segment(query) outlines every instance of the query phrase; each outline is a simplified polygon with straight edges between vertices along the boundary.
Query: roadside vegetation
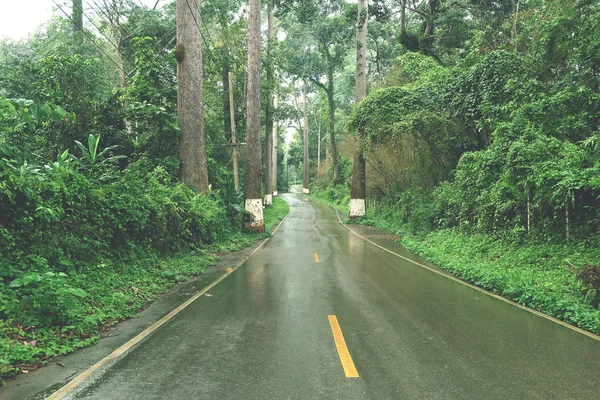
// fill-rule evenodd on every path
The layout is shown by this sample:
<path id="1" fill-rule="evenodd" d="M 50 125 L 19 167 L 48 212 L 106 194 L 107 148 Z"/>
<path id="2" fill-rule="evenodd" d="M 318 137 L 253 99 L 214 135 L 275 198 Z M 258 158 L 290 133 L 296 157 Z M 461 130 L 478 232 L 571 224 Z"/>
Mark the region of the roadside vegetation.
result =
<path id="1" fill-rule="evenodd" d="M 0 383 L 18 373 L 36 369 L 52 358 L 97 342 L 100 330 L 135 315 L 174 284 L 196 277 L 228 251 L 238 250 L 267 235 L 290 210 L 286 202 L 278 197 L 263 213 L 267 233 L 248 233 L 243 228 L 250 215 L 244 209 L 244 147 L 240 152 L 239 176 L 242 192 L 236 193 L 232 166 L 230 112 L 220 102 L 230 94 L 222 84 L 222 53 L 229 51 L 240 60 L 246 56 L 243 47 L 228 48 L 245 39 L 245 21 L 234 16 L 241 2 L 219 3 L 220 11 L 207 5 L 207 28 L 216 35 L 228 34 L 232 42 L 207 45 L 204 67 L 205 128 L 208 181 L 211 187 L 203 193 L 182 179 L 177 92 L 177 61 L 174 53 L 175 29 L 175 1 L 153 10 L 128 1 L 88 4 L 83 11 L 80 2 L 57 2 L 57 15 L 25 41 L 0 40 Z M 233 75 L 235 99 L 242 99 L 245 73 L 243 64 L 226 66 Z M 239 138 L 245 131 L 243 102 L 239 100 L 234 104 Z M 282 176 L 279 191 L 284 192 L 287 184 Z M 79 26 L 72 20 L 83 19 L 84 31 Z"/>
<path id="2" fill-rule="evenodd" d="M 400 235 L 403 245 L 467 280 L 600 335 L 600 264 L 600 8 L 597 0 L 378 0 L 351 2 L 344 0 L 196 0 L 155 2 L 153 10 L 131 0 L 92 2 L 53 0 L 57 15 L 26 40 L 0 40 L 0 380 L 43 364 L 47 359 L 97 341 L 98 329 L 135 314 L 171 285 L 199 274 L 223 252 L 244 246 L 262 235 L 245 233 L 243 227 L 269 231 L 287 212 L 287 204 L 276 198 L 262 221 L 260 203 L 268 204 L 272 191 L 284 192 L 290 182 L 300 183 L 316 197 L 347 211 L 352 196 L 354 212 L 361 212 L 364 193 L 368 200 L 367 215 L 354 221 L 374 225 Z"/>
<path id="3" fill-rule="evenodd" d="M 351 222 L 373 225 L 399 235 L 404 246 L 468 281 L 600 335 L 600 260 L 598 231 L 600 227 L 600 104 L 599 11 L 597 2 L 575 0 L 491 2 L 469 1 L 452 4 L 428 0 L 415 10 L 410 1 L 379 7 L 380 1 L 370 9 L 370 94 L 357 106 L 351 105 L 352 87 L 340 87 L 337 116 L 349 134 L 341 142 L 340 178 L 336 181 L 329 161 L 322 153 L 319 166 L 316 134 L 324 122 L 324 99 L 312 101 L 308 114 L 313 143 L 309 153 L 312 196 L 348 212 L 352 181 L 347 163 L 354 155 L 356 139 L 363 142 L 366 158 L 367 215 Z M 301 167 L 303 161 L 298 144 L 292 144 L 290 158 Z M 401 43 L 388 41 L 381 33 L 387 28 L 399 35 Z M 399 10 L 406 4 L 406 30 L 402 31 Z M 339 82 L 350 77 L 352 64 L 349 60 L 345 78 L 341 72 Z M 391 49 L 382 55 L 380 48 Z M 426 34 L 430 27 L 436 34 Z M 293 178 L 298 181 L 298 167 Z"/>
<path id="4" fill-rule="evenodd" d="M 98 330 L 133 316 L 175 283 L 187 280 L 202 273 L 207 266 L 215 263 L 224 252 L 243 248 L 264 235 L 240 232 L 242 214 L 230 210 L 216 193 L 204 196 L 173 180 L 160 165 L 149 171 L 135 163 L 120 171 L 116 157 L 105 157 L 100 150 L 94 158 L 97 138 L 90 136 L 88 146 L 81 149 L 88 158 L 65 158 L 49 164 L 27 164 L 17 159 L 16 150 L 4 147 L 0 167 L 0 219 L 2 223 L 0 246 L 2 284 L 0 288 L 0 379 L 36 368 L 49 359 L 95 342 L 98 338 Z M 287 214 L 289 208 L 283 199 L 275 198 L 274 207 L 265 210 L 265 220 L 268 231 Z"/>

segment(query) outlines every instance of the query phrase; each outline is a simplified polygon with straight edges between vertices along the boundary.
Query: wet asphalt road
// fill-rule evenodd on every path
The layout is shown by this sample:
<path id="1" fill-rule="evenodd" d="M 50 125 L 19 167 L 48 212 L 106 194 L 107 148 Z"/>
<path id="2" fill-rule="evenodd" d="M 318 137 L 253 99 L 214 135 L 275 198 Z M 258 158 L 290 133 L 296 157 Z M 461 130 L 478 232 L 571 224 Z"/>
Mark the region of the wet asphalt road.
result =
<path id="1" fill-rule="evenodd" d="M 74 397 L 80 399 L 473 399 L 600 399 L 600 342 L 429 271 L 376 248 L 340 225 L 334 209 L 287 194 L 285 198 L 291 204 L 292 212 L 265 248 L 216 286 L 126 355 Z M 345 378 L 327 315 L 336 315 L 360 378 Z"/>

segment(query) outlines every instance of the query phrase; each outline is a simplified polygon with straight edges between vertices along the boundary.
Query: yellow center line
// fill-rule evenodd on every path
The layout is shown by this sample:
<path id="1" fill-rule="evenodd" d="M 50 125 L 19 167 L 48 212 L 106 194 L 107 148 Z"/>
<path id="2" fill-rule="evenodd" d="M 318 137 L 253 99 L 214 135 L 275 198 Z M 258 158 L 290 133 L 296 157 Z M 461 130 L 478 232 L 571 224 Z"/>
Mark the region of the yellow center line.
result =
<path id="1" fill-rule="evenodd" d="M 313 237 L 315 240 L 317 236 L 316 237 L 316 233 L 315 234 L 314 232 Z"/>
<path id="2" fill-rule="evenodd" d="M 342 332 L 338 321 L 336 315 L 328 315 L 328 317 L 332 331 L 335 343 L 345 374 L 346 378 L 358 378 L 359 376 L 351 356 L 348 349 Z"/>
<path id="3" fill-rule="evenodd" d="M 314 261 L 317 263 L 319 263 L 319 258 L 318 253 L 314 253 Z"/>

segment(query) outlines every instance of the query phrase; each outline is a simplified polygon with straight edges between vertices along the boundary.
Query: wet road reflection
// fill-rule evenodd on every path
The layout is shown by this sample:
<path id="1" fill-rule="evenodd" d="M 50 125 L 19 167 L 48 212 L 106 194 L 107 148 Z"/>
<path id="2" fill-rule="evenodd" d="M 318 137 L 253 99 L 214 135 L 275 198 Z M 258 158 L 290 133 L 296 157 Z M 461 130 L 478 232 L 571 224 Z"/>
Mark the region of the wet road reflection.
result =
<path id="1" fill-rule="evenodd" d="M 335 211 L 321 204 L 303 201 L 299 196 L 285 195 L 292 208 L 291 214 L 265 248 L 210 291 L 213 296 L 200 298 L 118 362 L 75 397 L 89 399 L 317 399 L 324 398 L 365 399 L 566 399 L 596 399 L 600 390 L 600 342 L 517 308 L 387 253 L 358 237 L 339 224 Z M 328 315 L 336 316 L 360 378 L 348 379 L 344 373 L 330 327 Z"/>

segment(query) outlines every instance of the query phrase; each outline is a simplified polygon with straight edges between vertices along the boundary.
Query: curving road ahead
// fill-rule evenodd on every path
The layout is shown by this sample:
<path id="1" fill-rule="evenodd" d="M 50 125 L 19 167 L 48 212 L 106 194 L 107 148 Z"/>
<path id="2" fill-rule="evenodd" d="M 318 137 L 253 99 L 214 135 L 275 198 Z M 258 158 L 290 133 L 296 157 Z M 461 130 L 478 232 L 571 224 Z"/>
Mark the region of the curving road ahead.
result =
<path id="1" fill-rule="evenodd" d="M 367 242 L 341 225 L 334 210 L 322 204 L 303 201 L 301 196 L 285 195 L 292 211 L 274 236 L 260 252 L 117 361 L 100 376 L 89 381 L 84 389 L 73 395 L 78 399 L 489 399 L 600 399 L 600 341 L 499 300 L 386 252 Z"/>

